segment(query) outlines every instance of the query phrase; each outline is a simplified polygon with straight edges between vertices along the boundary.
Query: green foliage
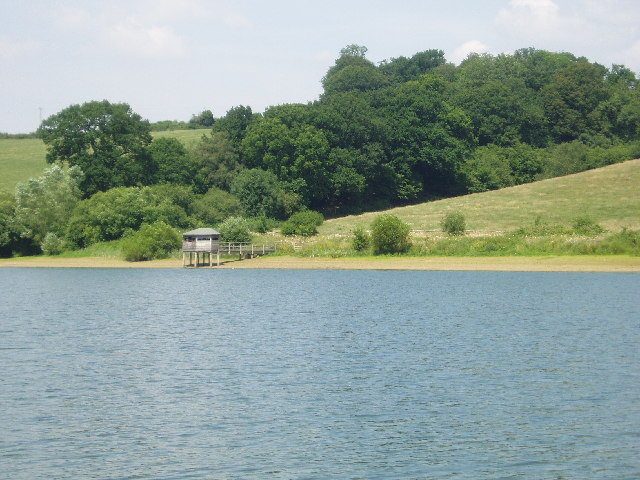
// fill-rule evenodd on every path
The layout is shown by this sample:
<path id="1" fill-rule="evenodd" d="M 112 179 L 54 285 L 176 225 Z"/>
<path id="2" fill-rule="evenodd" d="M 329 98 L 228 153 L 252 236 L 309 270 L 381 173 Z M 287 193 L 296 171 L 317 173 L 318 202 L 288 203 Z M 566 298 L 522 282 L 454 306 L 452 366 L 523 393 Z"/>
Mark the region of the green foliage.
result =
<path id="1" fill-rule="evenodd" d="M 97 192 L 120 186 L 128 186 L 151 183 L 155 175 L 155 166 L 147 148 L 152 140 L 149 123 L 133 112 L 127 104 L 112 104 L 106 100 L 89 102 L 79 105 L 72 105 L 46 119 L 37 131 L 48 148 L 46 160 L 50 163 L 67 161 L 72 166 L 78 165 L 85 175 L 79 187 L 86 197 Z"/>
<path id="2" fill-rule="evenodd" d="M 157 167 L 156 182 L 166 182 L 184 185 L 189 185 L 193 184 L 197 167 L 194 160 L 181 141 L 175 138 L 169 137 L 161 137 L 153 139 L 149 149 L 153 161 Z"/>
<path id="3" fill-rule="evenodd" d="M 117 239 L 132 231 L 139 229 L 142 224 L 162 221 L 173 227 L 180 228 L 187 228 L 192 226 L 192 221 L 187 214 L 184 208 L 174 203 L 162 188 L 154 187 L 118 187 L 105 192 L 98 192 L 90 198 L 78 203 L 71 216 L 67 230 L 66 238 L 74 245 L 80 247 L 85 247 L 98 242 Z"/>
<path id="4" fill-rule="evenodd" d="M 78 186 L 82 179 L 82 173 L 79 167 L 64 168 L 59 163 L 47 168 L 41 177 L 31 179 L 16 186 L 15 205 L 15 221 L 23 238 L 31 239 L 35 244 L 40 245 L 48 233 L 53 233 L 59 236 L 63 235 L 71 213 L 78 202 L 81 194 Z"/>
<path id="5" fill-rule="evenodd" d="M 222 241 L 233 242 L 251 242 L 252 238 L 248 221 L 242 217 L 229 217 L 217 227 L 221 235 Z"/>
<path id="6" fill-rule="evenodd" d="M 259 169 L 248 169 L 240 172 L 234 179 L 231 184 L 231 193 L 236 196 L 239 200 L 245 215 L 249 217 L 257 217 L 262 216 L 278 218 L 281 210 L 281 185 L 277 178 L 273 173 Z"/>
<path id="7" fill-rule="evenodd" d="M 353 249 L 357 252 L 361 252 L 369 248 L 371 241 L 370 235 L 368 233 L 362 226 L 358 226 L 352 230 L 353 235 L 352 244 Z"/>
<path id="8" fill-rule="evenodd" d="M 57 255 L 63 252 L 66 248 L 66 243 L 64 239 L 52 232 L 48 232 L 45 236 L 41 244 L 41 249 L 45 255 Z"/>
<path id="9" fill-rule="evenodd" d="M 143 224 L 138 231 L 125 237 L 122 243 L 122 254 L 127 261 L 143 261 L 163 258 L 167 258 L 169 254 L 181 246 L 181 237 L 172 227 L 161 221 L 150 224 Z"/>
<path id="10" fill-rule="evenodd" d="M 564 235 L 570 233 L 570 230 L 565 226 L 557 224 L 551 224 L 543 220 L 539 215 L 531 225 L 524 226 L 519 228 L 513 232 L 513 235 L 523 237 L 541 237 L 557 235 Z"/>
<path id="11" fill-rule="evenodd" d="M 212 187 L 202 196 L 193 203 L 194 216 L 202 225 L 214 225 L 219 223 L 231 216 L 238 216 L 241 212 L 241 203 L 237 197 L 227 192 L 216 187 Z"/>
<path id="12" fill-rule="evenodd" d="M 263 216 L 248 219 L 249 227 L 252 232 L 261 233 L 266 233 L 271 231 L 277 228 L 279 224 L 277 220 Z"/>
<path id="13" fill-rule="evenodd" d="M 225 132 L 231 140 L 234 148 L 238 149 L 249 127 L 255 120 L 258 117 L 252 113 L 251 107 L 240 105 L 229 110 L 224 117 L 217 119 L 212 128 L 213 132 Z"/>
<path id="14" fill-rule="evenodd" d="M 579 235 L 588 235 L 593 236 L 598 235 L 604 232 L 605 230 L 602 226 L 595 222 L 591 217 L 585 215 L 575 218 L 572 224 L 573 232 Z"/>
<path id="15" fill-rule="evenodd" d="M 446 233 L 451 236 L 459 236 L 464 235 L 466 228 L 466 222 L 465 217 L 463 213 L 459 211 L 454 211 L 446 214 L 442 219 L 441 224 L 442 230 Z"/>
<path id="16" fill-rule="evenodd" d="M 189 125 L 193 127 L 193 128 L 210 127 L 214 124 L 214 118 L 213 113 L 209 110 L 204 110 L 198 114 L 194 114 L 189 121 Z"/>
<path id="17" fill-rule="evenodd" d="M 15 214 L 15 197 L 7 192 L 0 191 L 0 258 L 5 257 L 9 257 L 12 255 L 15 242 L 19 236 L 19 232 L 15 223 L 14 212 Z"/>
<path id="18" fill-rule="evenodd" d="M 217 187 L 228 191 L 233 178 L 244 168 L 239 160 L 239 156 L 232 140 L 228 132 L 223 131 L 221 132 L 213 132 L 209 135 L 203 135 L 200 141 L 195 147 L 193 153 L 195 165 L 193 175 L 200 191 L 205 191 L 212 187 Z"/>
<path id="19" fill-rule="evenodd" d="M 324 221 L 324 218 L 322 214 L 318 212 L 309 210 L 301 211 L 294 214 L 285 222 L 281 226 L 281 232 L 285 235 L 294 235 L 311 236 L 317 234 L 317 227 L 321 225 Z"/>
<path id="20" fill-rule="evenodd" d="M 402 253 L 407 252 L 411 245 L 409 238 L 410 232 L 410 227 L 395 215 L 389 214 L 384 214 L 375 218 L 371 225 L 371 241 L 374 254 L 387 254 Z"/>
<path id="21" fill-rule="evenodd" d="M 189 126 L 186 122 L 173 120 L 165 120 L 161 121 L 154 122 L 150 124 L 150 130 L 153 132 L 157 132 L 170 131 L 181 130 L 189 128 Z"/>

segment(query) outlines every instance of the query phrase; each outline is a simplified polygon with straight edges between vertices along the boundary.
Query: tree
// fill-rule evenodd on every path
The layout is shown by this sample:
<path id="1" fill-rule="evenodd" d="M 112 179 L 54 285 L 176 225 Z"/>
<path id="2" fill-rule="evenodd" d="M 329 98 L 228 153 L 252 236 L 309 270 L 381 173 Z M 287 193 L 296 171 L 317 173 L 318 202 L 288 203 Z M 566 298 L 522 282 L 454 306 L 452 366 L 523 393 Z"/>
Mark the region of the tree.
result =
<path id="1" fill-rule="evenodd" d="M 228 132 L 213 132 L 209 135 L 204 135 L 196 146 L 193 153 L 196 166 L 198 171 L 196 183 L 200 192 L 206 191 L 210 188 L 214 187 L 229 190 L 231 182 L 236 175 L 244 168 L 240 162 L 238 153 Z"/>
<path id="2" fill-rule="evenodd" d="M 246 219 L 242 217 L 228 217 L 223 223 L 218 226 L 222 240 L 229 242 L 240 242 L 247 243 L 252 241 L 252 234 L 251 236 L 249 225 Z"/>
<path id="3" fill-rule="evenodd" d="M 410 231 L 410 227 L 397 216 L 390 214 L 384 214 L 375 218 L 371 225 L 371 241 L 373 248 L 374 254 L 389 254 L 406 252 L 410 247 L 410 242 L 409 237 Z"/>
<path id="4" fill-rule="evenodd" d="M 19 236 L 19 232 L 16 230 L 14 217 L 15 211 L 15 196 L 7 192 L 0 191 L 0 257 L 10 257 L 13 252 L 13 247 L 16 240 Z"/>
<path id="5" fill-rule="evenodd" d="M 151 187 L 118 187 L 105 192 L 99 192 L 89 198 L 78 203 L 71 216 L 67 229 L 67 239 L 72 243 L 80 247 L 85 247 L 94 243 L 118 239 L 131 232 L 139 229 L 142 224 L 146 223 L 150 224 L 161 221 L 173 227 L 182 228 L 188 228 L 192 226 L 192 221 L 183 207 L 175 203 L 173 194 L 178 193 L 173 189 L 185 187 L 160 185 Z"/>
<path id="6" fill-rule="evenodd" d="M 317 227 L 321 225 L 324 221 L 324 216 L 319 212 L 308 210 L 304 210 L 294 214 L 285 222 L 281 225 L 281 232 L 285 235 L 297 235 L 310 236 L 318 233 Z"/>
<path id="7" fill-rule="evenodd" d="M 149 148 L 153 161 L 157 167 L 156 182 L 166 182 L 175 184 L 190 185 L 194 183 L 197 171 L 197 165 L 194 160 L 181 141 L 175 138 L 167 137 L 160 137 L 153 140 Z"/>
<path id="8" fill-rule="evenodd" d="M 382 62 L 379 67 L 380 71 L 387 76 L 391 77 L 393 82 L 404 82 L 417 79 L 421 75 L 432 72 L 436 68 L 446 64 L 443 50 L 433 50 L 433 49 L 417 53 L 410 58 L 403 57 L 393 58 L 391 60 Z"/>
<path id="9" fill-rule="evenodd" d="M 213 186 L 205 194 L 195 201 L 194 206 L 194 217 L 205 225 L 214 225 L 222 221 L 231 216 L 238 216 L 241 212 L 241 204 L 238 198 L 228 192 Z"/>
<path id="10" fill-rule="evenodd" d="M 259 115 L 253 115 L 251 107 L 240 105 L 229 110 L 224 117 L 218 119 L 214 124 L 212 130 L 215 132 L 226 132 L 229 136 L 235 148 L 238 149 L 242 140 L 244 137 L 247 130 Z"/>
<path id="11" fill-rule="evenodd" d="M 277 177 L 273 173 L 258 169 L 248 169 L 241 172 L 236 176 L 231 185 L 231 193 L 237 197 L 241 204 L 245 215 L 249 217 L 260 217 L 262 216 L 276 218 L 280 216 L 281 207 L 280 204 L 280 197 L 281 187 Z"/>
<path id="12" fill-rule="evenodd" d="M 122 243 L 122 253 L 126 261 L 146 261 L 156 259 L 167 258 L 171 252 L 177 249 L 181 246 L 181 240 L 180 236 L 172 227 L 161 221 L 150 224 L 145 224 L 141 226 L 140 230 L 127 236 Z"/>
<path id="13" fill-rule="evenodd" d="M 86 198 L 99 191 L 105 191 L 113 187 L 146 184 L 152 181 L 155 175 L 155 166 L 147 148 L 152 141 L 149 122 L 144 120 L 125 103 L 113 104 L 105 100 L 88 102 L 81 105 L 72 105 L 43 121 L 38 131 L 47 147 L 47 162 L 52 163 L 59 161 L 66 161 L 72 166 L 79 166 L 84 174 L 80 187 Z"/>
<path id="14" fill-rule="evenodd" d="M 546 114 L 552 126 L 552 133 L 556 142 L 567 142 L 579 138 L 581 134 L 592 132 L 595 128 L 595 118 L 593 113 L 601 102 L 607 99 L 610 94 L 605 87 L 605 81 L 606 69 L 600 65 L 592 64 L 585 60 L 581 60 L 570 64 L 555 73 L 551 81 L 541 91 L 543 98 Z"/>
<path id="15" fill-rule="evenodd" d="M 195 127 L 211 127 L 214 123 L 214 118 L 213 114 L 211 110 L 205 110 L 200 113 L 192 115 L 191 119 L 189 121 L 189 125 Z"/>
<path id="16" fill-rule="evenodd" d="M 383 87 L 388 81 L 384 74 L 379 71 L 372 62 L 365 58 L 367 47 L 356 45 L 350 45 L 340 50 L 340 57 L 336 60 L 335 65 L 330 68 L 322 81 L 325 97 L 339 92 L 343 92 L 353 90 L 365 91 Z"/>
<path id="17" fill-rule="evenodd" d="M 81 193 L 78 186 L 82 178 L 82 173 L 78 165 L 68 168 L 55 164 L 45 170 L 41 177 L 31 179 L 16 186 L 15 205 L 15 219 L 19 227 L 21 236 L 30 239 L 37 245 L 41 245 L 47 233 L 53 233 L 60 237 L 63 236 L 72 211 L 80 199 Z"/>

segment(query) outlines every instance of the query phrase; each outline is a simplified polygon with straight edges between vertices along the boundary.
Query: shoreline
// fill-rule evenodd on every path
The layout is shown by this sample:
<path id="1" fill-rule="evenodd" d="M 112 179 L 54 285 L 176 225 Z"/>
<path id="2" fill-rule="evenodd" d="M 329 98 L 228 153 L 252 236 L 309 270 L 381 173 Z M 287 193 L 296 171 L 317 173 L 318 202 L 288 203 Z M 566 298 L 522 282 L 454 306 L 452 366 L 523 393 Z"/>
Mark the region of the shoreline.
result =
<path id="1" fill-rule="evenodd" d="M 504 257 L 365 257 L 327 258 L 321 257 L 305 258 L 289 256 L 267 256 L 242 260 L 226 260 L 220 267 L 199 267 L 199 269 L 290 269 L 329 270 L 412 270 L 435 271 L 513 271 L 548 272 L 640 272 L 640 257 L 624 256 L 549 256 L 527 257 L 508 256 Z M 182 259 L 167 259 L 142 262 L 128 262 L 117 258 L 101 257 L 63 258 L 38 256 L 0 259 L 0 268 L 146 268 L 161 269 L 182 268 Z"/>

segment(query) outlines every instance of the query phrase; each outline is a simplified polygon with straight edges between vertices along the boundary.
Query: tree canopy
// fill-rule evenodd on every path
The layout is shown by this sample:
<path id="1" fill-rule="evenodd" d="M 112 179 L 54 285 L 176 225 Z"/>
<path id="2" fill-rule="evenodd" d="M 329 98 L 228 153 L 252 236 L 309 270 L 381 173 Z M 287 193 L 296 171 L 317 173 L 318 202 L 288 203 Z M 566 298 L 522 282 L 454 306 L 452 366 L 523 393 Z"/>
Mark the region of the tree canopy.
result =
<path id="1" fill-rule="evenodd" d="M 125 103 L 113 104 L 105 100 L 88 102 L 81 105 L 72 105 L 44 120 L 38 131 L 47 147 L 47 161 L 51 163 L 62 161 L 79 166 L 84 174 L 80 187 L 86 197 L 98 192 L 121 186 L 132 186 L 152 182 L 156 169 L 147 147 L 152 141 L 149 122 L 144 120 Z"/>

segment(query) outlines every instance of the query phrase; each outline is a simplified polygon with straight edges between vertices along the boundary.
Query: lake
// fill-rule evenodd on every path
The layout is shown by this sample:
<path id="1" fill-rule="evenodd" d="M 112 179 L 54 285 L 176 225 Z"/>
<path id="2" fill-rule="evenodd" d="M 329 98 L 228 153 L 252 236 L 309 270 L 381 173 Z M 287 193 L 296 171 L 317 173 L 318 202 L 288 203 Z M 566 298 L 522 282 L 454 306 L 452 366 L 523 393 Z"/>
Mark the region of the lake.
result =
<path id="1" fill-rule="evenodd" d="M 640 479 L 640 274 L 354 271 L 75 269 L 0 269 L 0 478 L 23 479 L 265 479 L 524 479 Z"/>

